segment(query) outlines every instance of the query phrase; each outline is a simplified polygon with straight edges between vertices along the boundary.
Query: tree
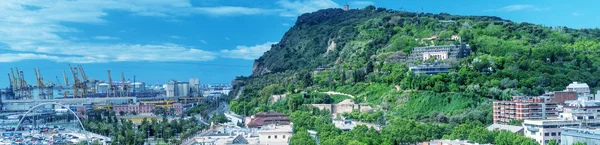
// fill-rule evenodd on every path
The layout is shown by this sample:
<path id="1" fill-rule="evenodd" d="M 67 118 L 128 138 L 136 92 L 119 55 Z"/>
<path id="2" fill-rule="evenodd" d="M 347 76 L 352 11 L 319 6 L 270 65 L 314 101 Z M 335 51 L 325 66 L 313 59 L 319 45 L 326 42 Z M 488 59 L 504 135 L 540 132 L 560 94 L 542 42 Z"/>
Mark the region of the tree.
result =
<path id="1" fill-rule="evenodd" d="M 291 137 L 290 141 L 290 145 L 316 145 L 316 144 L 315 140 L 311 137 L 306 129 L 302 129 L 298 131 Z"/>
<path id="2" fill-rule="evenodd" d="M 557 141 L 556 143 L 556 140 L 553 139 L 549 141 L 547 145 L 559 145 Z"/>

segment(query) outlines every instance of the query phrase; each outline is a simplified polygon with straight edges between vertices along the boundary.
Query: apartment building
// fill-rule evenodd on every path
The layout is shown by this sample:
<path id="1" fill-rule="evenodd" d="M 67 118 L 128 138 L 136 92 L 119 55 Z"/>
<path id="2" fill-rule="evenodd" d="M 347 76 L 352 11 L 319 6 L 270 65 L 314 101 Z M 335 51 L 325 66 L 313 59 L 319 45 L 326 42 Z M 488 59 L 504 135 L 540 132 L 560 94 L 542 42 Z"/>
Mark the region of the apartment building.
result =
<path id="1" fill-rule="evenodd" d="M 557 104 L 556 102 L 552 102 L 551 98 L 547 97 L 532 97 L 514 96 L 512 100 L 508 101 L 493 101 L 493 122 L 496 124 L 506 124 L 512 120 L 538 119 L 543 119 L 547 118 L 558 117 Z"/>
<path id="2" fill-rule="evenodd" d="M 585 127 L 600 127 L 600 119 L 597 118 L 600 117 L 600 101 L 590 101 L 582 99 L 581 100 L 571 101 L 566 101 L 567 105 L 563 106 L 564 113 L 560 113 L 559 118 L 553 119 L 526 119 L 523 124 L 523 126 L 525 129 L 525 136 L 535 139 L 538 143 L 543 144 L 547 144 L 551 140 L 555 140 L 560 143 L 562 142 L 561 135 L 564 127 L 574 127 L 578 128 Z"/>

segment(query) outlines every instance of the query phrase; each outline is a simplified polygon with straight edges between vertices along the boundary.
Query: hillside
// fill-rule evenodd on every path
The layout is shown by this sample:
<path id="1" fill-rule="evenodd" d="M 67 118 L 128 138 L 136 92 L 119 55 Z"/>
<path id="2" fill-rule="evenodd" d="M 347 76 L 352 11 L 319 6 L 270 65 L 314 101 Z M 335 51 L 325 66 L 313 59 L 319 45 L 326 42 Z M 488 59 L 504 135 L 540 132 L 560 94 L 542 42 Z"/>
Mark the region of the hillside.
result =
<path id="1" fill-rule="evenodd" d="M 574 81 L 587 83 L 593 91 L 598 90 L 600 81 L 600 29 L 572 29 L 564 27 L 549 27 L 528 23 L 517 23 L 496 17 L 484 16 L 461 16 L 446 14 L 417 13 L 389 10 L 370 6 L 363 9 L 344 11 L 340 9 L 327 9 L 301 15 L 295 24 L 271 50 L 255 61 L 252 76 L 237 78 L 235 89 L 243 88 L 240 98 L 232 101 L 230 105 L 232 110 L 240 114 L 248 115 L 263 111 L 276 111 L 291 115 L 297 132 L 308 129 L 331 133 L 330 123 L 322 123 L 332 119 L 327 113 L 316 111 L 302 104 L 331 103 L 333 97 L 319 92 L 335 91 L 355 96 L 354 102 L 372 106 L 375 111 L 370 113 L 353 112 L 344 116 L 386 126 L 381 132 L 363 131 L 370 133 L 382 135 L 371 140 L 359 139 L 355 141 L 367 144 L 377 144 L 414 143 L 428 139 L 447 138 L 454 139 L 489 138 L 478 143 L 496 143 L 508 135 L 492 131 L 485 137 L 460 134 L 460 129 L 472 129 L 481 132 L 481 126 L 491 123 L 491 100 L 509 99 L 515 95 L 539 95 L 547 91 L 563 90 L 565 86 Z M 444 60 L 441 62 L 453 65 L 449 72 L 432 75 L 415 74 L 407 69 L 411 63 L 404 61 L 415 47 L 437 45 L 461 44 L 466 42 L 471 48 L 471 55 L 465 58 Z M 404 127 L 421 127 L 438 130 L 433 134 L 407 133 L 412 140 L 401 140 L 395 132 L 401 132 Z M 322 144 L 348 144 L 348 140 L 339 143 L 341 137 L 349 135 L 348 134 L 320 135 Z M 285 99 L 275 102 L 270 99 L 270 95 L 288 93 Z M 529 144 L 528 139 L 508 144 Z M 431 60 L 413 62 L 417 65 Z"/>

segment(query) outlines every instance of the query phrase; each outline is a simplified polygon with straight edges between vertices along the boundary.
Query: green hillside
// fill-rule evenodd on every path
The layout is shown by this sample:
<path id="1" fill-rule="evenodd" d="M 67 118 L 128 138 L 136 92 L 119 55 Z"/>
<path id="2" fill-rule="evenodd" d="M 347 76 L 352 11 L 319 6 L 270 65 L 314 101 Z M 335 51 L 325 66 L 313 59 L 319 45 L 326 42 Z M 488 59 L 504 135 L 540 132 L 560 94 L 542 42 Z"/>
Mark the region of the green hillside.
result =
<path id="1" fill-rule="evenodd" d="M 565 86 L 574 81 L 587 83 L 594 91 L 598 89 L 600 77 L 600 29 L 572 29 L 564 27 L 549 27 L 528 23 L 518 23 L 496 17 L 482 16 L 461 16 L 445 14 L 416 13 L 390 10 L 370 6 L 359 10 L 327 9 L 301 15 L 295 24 L 272 49 L 255 61 L 252 76 L 237 78 L 236 91 L 244 87 L 239 99 L 231 101 L 231 110 L 241 114 L 248 115 L 263 111 L 278 111 L 292 116 L 296 131 L 301 132 L 306 129 L 317 130 L 322 144 L 387 144 L 412 143 L 444 137 L 476 140 L 480 143 L 511 144 L 532 144 L 531 140 L 515 137 L 499 132 L 490 132 L 486 134 L 468 133 L 480 130 L 482 125 L 491 123 L 491 100 L 508 99 L 514 95 L 539 95 L 547 91 L 563 90 Z M 339 101 L 339 97 L 318 93 L 332 91 L 353 95 L 355 103 L 367 104 L 374 108 L 380 116 L 353 114 L 347 114 L 348 117 L 375 123 L 386 126 L 381 132 L 367 129 L 362 131 L 342 132 L 333 128 L 330 122 L 331 118 L 326 112 L 316 111 L 303 105 L 313 103 L 329 103 L 333 100 Z M 444 60 L 443 63 L 454 64 L 449 73 L 433 75 L 421 75 L 412 73 L 407 67 L 410 63 L 403 61 L 414 47 L 436 45 L 460 44 L 461 42 L 470 45 L 472 53 L 469 57 L 456 60 Z M 270 101 L 270 95 L 288 93 L 286 98 L 276 102 Z M 434 133 L 411 132 L 409 128 L 421 127 Z M 519 142 L 504 141 L 505 138 L 518 138 Z M 328 68 L 322 71 L 314 72 L 316 67 Z M 459 36 L 461 40 L 449 40 L 454 36 Z M 437 35 L 435 40 L 423 40 Z M 396 132 L 407 131 L 400 135 Z"/>

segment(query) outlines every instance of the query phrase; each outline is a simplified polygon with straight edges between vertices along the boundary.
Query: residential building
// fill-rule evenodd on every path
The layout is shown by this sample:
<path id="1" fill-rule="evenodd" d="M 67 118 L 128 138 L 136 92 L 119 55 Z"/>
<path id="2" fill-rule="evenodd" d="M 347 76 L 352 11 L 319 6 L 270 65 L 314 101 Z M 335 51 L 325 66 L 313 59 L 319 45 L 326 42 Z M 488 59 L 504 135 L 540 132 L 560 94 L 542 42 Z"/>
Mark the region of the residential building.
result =
<path id="1" fill-rule="evenodd" d="M 462 58 L 468 56 L 470 53 L 470 49 L 469 45 L 462 43 L 464 44 L 456 45 L 432 46 L 426 47 L 420 47 L 414 48 L 411 54 L 410 55 L 409 59 L 413 61 L 418 60 L 427 60 L 433 58 L 437 59 L 438 60 L 442 60 L 452 58 Z"/>
<path id="2" fill-rule="evenodd" d="M 596 128 L 582 128 L 564 127 L 561 135 L 561 145 L 572 145 L 578 142 L 582 143 L 586 143 L 588 145 L 600 145 L 600 131 Z"/>
<path id="3" fill-rule="evenodd" d="M 460 140 L 456 139 L 458 140 L 435 140 L 427 142 L 424 142 L 420 144 L 423 145 L 493 145 L 491 144 L 487 144 L 471 143 L 470 141 L 466 140 Z"/>
<path id="4" fill-rule="evenodd" d="M 120 114 L 120 112 L 128 113 L 132 112 L 141 113 L 152 113 L 155 107 L 155 105 L 131 104 L 127 104 L 129 105 L 114 105 L 113 107 L 113 111 L 118 114 Z"/>
<path id="5" fill-rule="evenodd" d="M 524 128 L 521 126 L 506 125 L 500 124 L 493 124 L 489 126 L 486 128 L 490 131 L 498 130 L 501 131 L 508 131 L 517 134 L 523 135 Z"/>
<path id="6" fill-rule="evenodd" d="M 514 96 L 512 100 L 508 101 L 493 101 L 493 122 L 496 124 L 506 124 L 512 120 L 538 119 L 542 119 L 554 117 L 558 117 L 557 104 L 556 102 L 552 102 L 550 98 L 546 97 L 530 97 Z"/>
<path id="7" fill-rule="evenodd" d="M 259 143 L 261 144 L 274 145 L 288 145 L 293 133 L 292 125 L 283 125 L 269 124 L 271 125 L 264 126 L 258 131 L 259 137 Z"/>
<path id="8" fill-rule="evenodd" d="M 287 115 L 280 113 L 271 113 L 261 112 L 249 117 L 247 117 L 245 122 L 247 123 L 246 126 L 250 128 L 260 128 L 263 126 L 272 124 L 281 125 L 290 125 L 291 122 L 289 117 Z"/>
<path id="9" fill-rule="evenodd" d="M 573 100 L 577 100 L 577 92 L 573 91 L 555 91 L 554 93 L 554 97 L 553 101 L 558 103 L 560 105 L 564 105 L 565 103 L 565 101 Z"/>
<path id="10" fill-rule="evenodd" d="M 559 118 L 555 119 L 546 120 L 536 119 L 528 119 L 524 121 L 523 126 L 525 129 L 524 135 L 534 139 L 541 144 L 546 144 L 551 140 L 555 140 L 560 143 L 562 142 L 561 137 L 561 132 L 563 131 L 563 127 L 600 127 L 600 119 L 597 118 L 600 117 L 600 101 L 588 101 L 584 99 L 573 101 L 566 101 L 567 105 L 563 107 L 564 112 L 560 114 Z"/>
<path id="11" fill-rule="evenodd" d="M 585 83 L 583 83 L 573 82 L 566 87 L 566 91 L 573 91 L 577 92 L 578 98 L 584 98 L 590 100 L 595 100 L 587 97 L 592 97 L 594 96 L 590 95 L 590 91 L 589 86 Z"/>
<path id="12" fill-rule="evenodd" d="M 183 104 L 181 103 L 173 103 L 172 106 L 174 110 L 174 114 L 177 115 L 181 115 L 183 112 Z"/>

